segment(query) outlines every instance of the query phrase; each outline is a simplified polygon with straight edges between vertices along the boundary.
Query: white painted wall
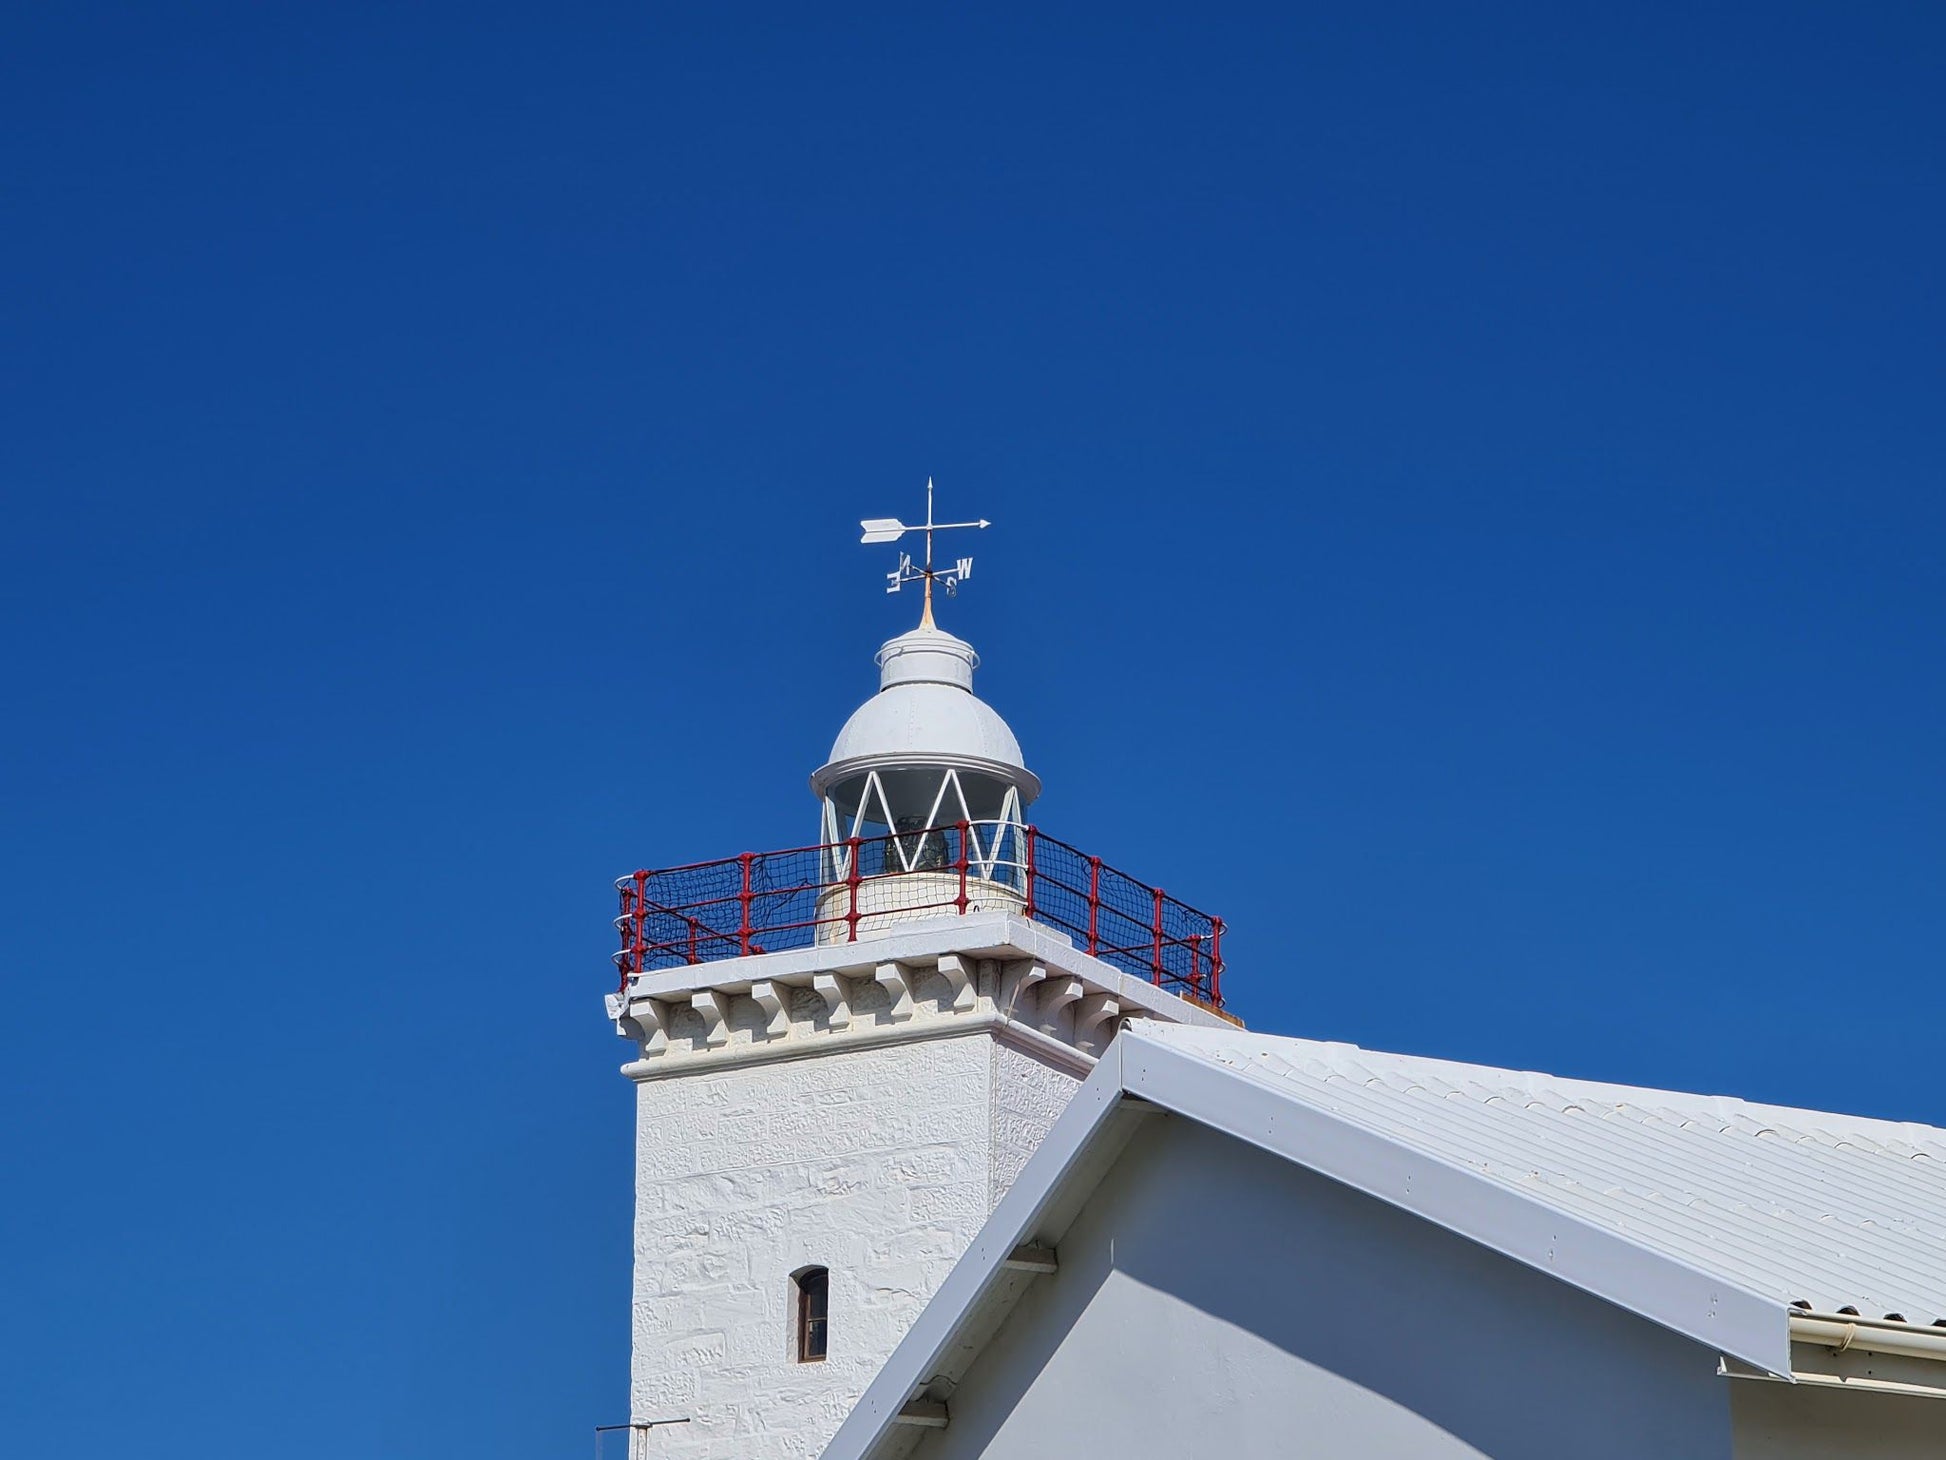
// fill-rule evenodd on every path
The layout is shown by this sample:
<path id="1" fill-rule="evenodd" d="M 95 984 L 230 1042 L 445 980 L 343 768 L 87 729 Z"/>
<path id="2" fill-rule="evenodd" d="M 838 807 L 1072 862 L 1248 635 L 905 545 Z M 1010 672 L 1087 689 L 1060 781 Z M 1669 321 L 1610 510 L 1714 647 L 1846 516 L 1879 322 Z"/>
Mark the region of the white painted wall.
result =
<path id="1" fill-rule="evenodd" d="M 1946 1455 L 1946 1399 L 1742 1380 L 1730 1384 L 1734 1430 L 1734 1460 L 1937 1460 Z"/>
<path id="2" fill-rule="evenodd" d="M 923 1024 L 908 1042 L 849 1048 L 818 1036 L 822 1001 L 800 989 L 791 1005 L 803 1056 L 769 1063 L 697 1062 L 639 1084 L 631 1414 L 639 1421 L 688 1417 L 690 1424 L 655 1429 L 638 1441 L 638 1455 L 754 1459 L 816 1455 L 970 1241 L 1078 1082 L 979 1027 L 960 1035 Z M 816 1365 L 795 1363 L 792 1272 L 813 1263 L 831 1270 L 829 1359 Z M 760 1014 L 745 998 L 732 1008 L 732 1054 L 747 1047 Z M 867 985 L 853 1018 L 875 1018 L 874 989 Z M 922 990 L 939 1011 L 951 995 L 943 983 Z M 672 1038 L 692 1032 L 679 1021 Z"/>
<path id="3" fill-rule="evenodd" d="M 1079 1081 L 1066 1071 L 1054 1069 L 1032 1054 L 995 1039 L 990 1039 L 990 1095 L 987 1212 L 999 1203 L 1069 1101 Z"/>
<path id="4" fill-rule="evenodd" d="M 1365 1460 L 1605 1460 L 1731 1456 L 1730 1381 L 1718 1377 L 1714 1352 L 1387 1205 L 1195 1124 L 1159 1115 L 1147 1122 L 1059 1245 L 1059 1273 L 1037 1279 L 950 1396 L 948 1429 L 913 1431 L 922 1460 L 1053 1460 L 1096 1455 L 1125 1460 L 1355 1456 Z"/>

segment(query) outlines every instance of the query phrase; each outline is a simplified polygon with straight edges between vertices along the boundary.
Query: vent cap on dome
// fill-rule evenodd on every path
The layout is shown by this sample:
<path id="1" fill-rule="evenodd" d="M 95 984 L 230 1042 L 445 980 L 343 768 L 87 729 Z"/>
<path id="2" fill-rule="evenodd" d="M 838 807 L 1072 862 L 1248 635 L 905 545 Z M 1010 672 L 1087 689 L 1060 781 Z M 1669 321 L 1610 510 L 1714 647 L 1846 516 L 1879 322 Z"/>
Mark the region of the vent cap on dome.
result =
<path id="1" fill-rule="evenodd" d="M 887 641 L 878 652 L 876 661 L 881 671 L 881 690 L 900 684 L 929 683 L 951 685 L 971 693 L 974 671 L 980 660 L 970 644 L 936 627 L 922 626 Z"/>

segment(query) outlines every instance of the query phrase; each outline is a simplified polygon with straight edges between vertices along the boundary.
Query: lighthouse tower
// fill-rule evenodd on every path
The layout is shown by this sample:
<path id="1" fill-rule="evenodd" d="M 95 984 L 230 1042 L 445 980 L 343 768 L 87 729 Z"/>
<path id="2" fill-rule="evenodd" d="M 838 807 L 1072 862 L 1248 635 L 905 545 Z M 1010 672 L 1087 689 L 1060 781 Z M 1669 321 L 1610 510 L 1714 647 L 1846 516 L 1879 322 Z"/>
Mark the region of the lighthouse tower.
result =
<path id="1" fill-rule="evenodd" d="M 967 577 L 970 560 L 935 570 L 928 524 L 865 523 L 868 541 L 926 532 L 925 565 L 903 558 L 891 585 L 924 581 L 923 622 L 878 650 L 879 688 L 847 721 L 811 783 L 822 815 L 817 845 L 634 874 L 621 880 L 622 984 L 607 1009 L 637 1054 L 623 1069 L 638 1092 L 629 1455 L 760 1459 L 817 1455 L 1007 1188 L 1124 1019 L 1233 1023 L 1221 1011 L 1221 923 L 1050 836 L 1025 818 L 1041 789 L 1006 721 L 973 693 L 974 649 L 933 622 L 932 594 Z"/>

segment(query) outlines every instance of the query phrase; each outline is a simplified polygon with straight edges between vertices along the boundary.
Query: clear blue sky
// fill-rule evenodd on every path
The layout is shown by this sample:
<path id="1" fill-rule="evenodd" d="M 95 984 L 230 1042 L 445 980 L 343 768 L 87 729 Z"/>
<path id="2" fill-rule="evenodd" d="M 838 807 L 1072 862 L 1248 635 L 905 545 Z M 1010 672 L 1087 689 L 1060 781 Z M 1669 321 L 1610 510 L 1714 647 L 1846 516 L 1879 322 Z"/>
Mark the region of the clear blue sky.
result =
<path id="1" fill-rule="evenodd" d="M 613 6 L 94 6 L 13 6 L 0 56 L 0 627 L 8 676 L 0 730 L 0 1448 L 25 1456 L 113 1444 L 155 1459 L 586 1455 L 589 1427 L 625 1414 L 631 1097 L 601 1013 L 617 873 L 811 838 L 810 771 L 915 603 L 879 592 L 887 554 L 855 545 L 857 517 L 916 511 L 927 472 L 951 511 L 991 517 L 976 578 L 945 620 L 985 654 L 981 682 L 1046 782 L 1040 824 L 1229 918 L 1233 1006 L 1257 1028 L 1417 1052 L 1945 1123 L 1946 780 L 1941 771 L 1946 342 L 1946 20 L 1933 5 L 1021 8 L 975 14 Z"/>

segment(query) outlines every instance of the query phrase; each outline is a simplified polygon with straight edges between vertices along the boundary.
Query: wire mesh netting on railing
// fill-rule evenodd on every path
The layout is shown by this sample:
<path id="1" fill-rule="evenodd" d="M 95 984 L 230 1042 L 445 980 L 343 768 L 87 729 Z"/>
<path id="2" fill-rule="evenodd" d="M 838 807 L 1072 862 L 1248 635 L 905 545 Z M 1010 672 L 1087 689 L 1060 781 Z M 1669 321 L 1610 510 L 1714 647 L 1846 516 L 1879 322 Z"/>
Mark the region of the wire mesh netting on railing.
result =
<path id="1" fill-rule="evenodd" d="M 1032 889 L 1030 917 L 1068 933 L 1078 947 L 1127 972 L 1220 1008 L 1222 920 L 1194 908 L 1061 841 L 1031 829 L 1025 840 L 1031 850 L 1029 878 Z"/>
<path id="2" fill-rule="evenodd" d="M 633 875 L 620 880 L 622 951 L 615 956 L 624 980 L 646 971 L 820 944 L 854 942 L 905 923 L 982 911 L 1010 911 L 1062 931 L 1079 948 L 1139 978 L 1220 1008 L 1223 923 L 1034 828 L 1011 822 L 961 822 L 952 825 L 761 853 Z"/>

